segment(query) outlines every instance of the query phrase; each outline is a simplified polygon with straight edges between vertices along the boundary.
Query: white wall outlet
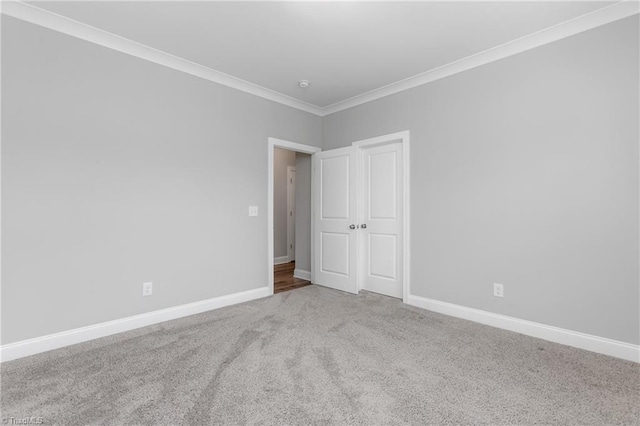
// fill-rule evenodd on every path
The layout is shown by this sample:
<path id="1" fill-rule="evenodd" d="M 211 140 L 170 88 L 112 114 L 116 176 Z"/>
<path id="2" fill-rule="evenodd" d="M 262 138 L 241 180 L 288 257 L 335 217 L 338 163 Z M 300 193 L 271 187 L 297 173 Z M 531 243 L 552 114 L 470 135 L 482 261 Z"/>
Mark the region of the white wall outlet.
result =
<path id="1" fill-rule="evenodd" d="M 503 284 L 495 283 L 493 285 L 493 293 L 495 297 L 504 297 L 504 288 Z"/>
<path id="2" fill-rule="evenodd" d="M 144 284 L 143 282 L 142 295 L 145 296 L 151 296 L 152 294 L 153 289 L 152 286 L 153 286 L 152 282 L 145 282 Z"/>
<path id="3" fill-rule="evenodd" d="M 258 206 L 249 206 L 249 216 L 258 216 Z"/>

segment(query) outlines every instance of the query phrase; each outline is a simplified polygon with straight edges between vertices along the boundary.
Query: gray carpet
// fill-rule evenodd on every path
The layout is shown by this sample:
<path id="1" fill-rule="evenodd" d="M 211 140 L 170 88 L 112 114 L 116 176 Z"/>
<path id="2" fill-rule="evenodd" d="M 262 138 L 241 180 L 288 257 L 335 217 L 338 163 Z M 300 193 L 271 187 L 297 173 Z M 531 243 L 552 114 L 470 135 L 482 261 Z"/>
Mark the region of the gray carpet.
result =
<path id="1" fill-rule="evenodd" d="M 640 365 L 405 306 L 398 300 L 364 292 L 356 296 L 315 286 L 311 286 L 267 298 L 141 329 L 2 364 L 2 417 L 41 416 L 46 424 L 364 424 L 640 424 Z"/>

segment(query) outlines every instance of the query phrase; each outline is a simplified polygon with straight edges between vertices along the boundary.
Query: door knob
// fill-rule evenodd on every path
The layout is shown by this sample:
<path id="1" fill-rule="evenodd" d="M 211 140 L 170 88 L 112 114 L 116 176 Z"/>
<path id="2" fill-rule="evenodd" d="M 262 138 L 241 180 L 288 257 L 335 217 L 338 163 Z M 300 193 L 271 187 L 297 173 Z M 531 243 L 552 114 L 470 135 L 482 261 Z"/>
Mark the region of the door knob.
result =
<path id="1" fill-rule="evenodd" d="M 362 224 L 360 227 L 363 229 L 366 229 L 367 227 L 367 225 L 366 224 Z"/>
<path id="2" fill-rule="evenodd" d="M 356 229 L 356 225 L 352 224 L 348 227 L 352 230 Z"/>

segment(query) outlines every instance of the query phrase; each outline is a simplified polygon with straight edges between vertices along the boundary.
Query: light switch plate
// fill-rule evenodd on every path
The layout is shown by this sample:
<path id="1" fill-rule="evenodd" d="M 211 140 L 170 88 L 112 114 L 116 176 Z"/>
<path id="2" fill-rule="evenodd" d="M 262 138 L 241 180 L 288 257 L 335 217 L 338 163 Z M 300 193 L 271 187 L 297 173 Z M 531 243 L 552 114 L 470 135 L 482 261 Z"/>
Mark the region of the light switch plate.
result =
<path id="1" fill-rule="evenodd" d="M 249 206 L 249 216 L 258 216 L 258 206 Z"/>

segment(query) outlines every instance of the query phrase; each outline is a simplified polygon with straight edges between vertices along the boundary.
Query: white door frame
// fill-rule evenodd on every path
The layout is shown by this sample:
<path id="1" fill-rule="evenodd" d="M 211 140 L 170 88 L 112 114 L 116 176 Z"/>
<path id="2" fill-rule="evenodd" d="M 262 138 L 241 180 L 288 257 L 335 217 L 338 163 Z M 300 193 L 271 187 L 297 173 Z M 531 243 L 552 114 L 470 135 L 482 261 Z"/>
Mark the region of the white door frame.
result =
<path id="1" fill-rule="evenodd" d="M 402 173 L 403 187 L 402 191 L 403 209 L 402 227 L 403 241 L 402 256 L 403 266 L 403 302 L 408 304 L 408 299 L 410 292 L 410 260 L 411 256 L 410 251 L 410 134 L 409 130 L 395 133 L 353 142 L 352 145 L 358 148 L 358 163 L 360 164 L 362 160 L 362 152 L 361 148 L 400 142 L 402 145 Z M 358 217 L 361 218 L 362 195 L 363 191 L 359 191 L 358 210 Z M 358 276 L 358 289 L 361 290 L 361 280 Z"/>
<path id="2" fill-rule="evenodd" d="M 292 177 L 296 170 L 296 166 L 287 166 L 287 250 L 289 263 L 290 262 L 295 260 L 295 252 L 294 248 L 295 244 L 295 182 L 292 181 Z"/>
<path id="3" fill-rule="evenodd" d="M 268 137 L 268 160 L 267 181 L 268 185 L 267 192 L 267 221 L 268 249 L 267 254 L 268 276 L 268 288 L 270 296 L 274 294 L 274 266 L 273 262 L 274 256 L 274 219 L 273 215 L 274 199 L 274 180 L 273 176 L 274 170 L 274 150 L 276 147 L 307 154 L 313 154 L 322 150 L 317 147 L 279 139 L 277 138 Z M 311 282 L 315 281 L 313 261 L 314 251 L 313 220 L 314 222 L 314 202 L 312 198 L 311 203 L 311 260 Z"/>

